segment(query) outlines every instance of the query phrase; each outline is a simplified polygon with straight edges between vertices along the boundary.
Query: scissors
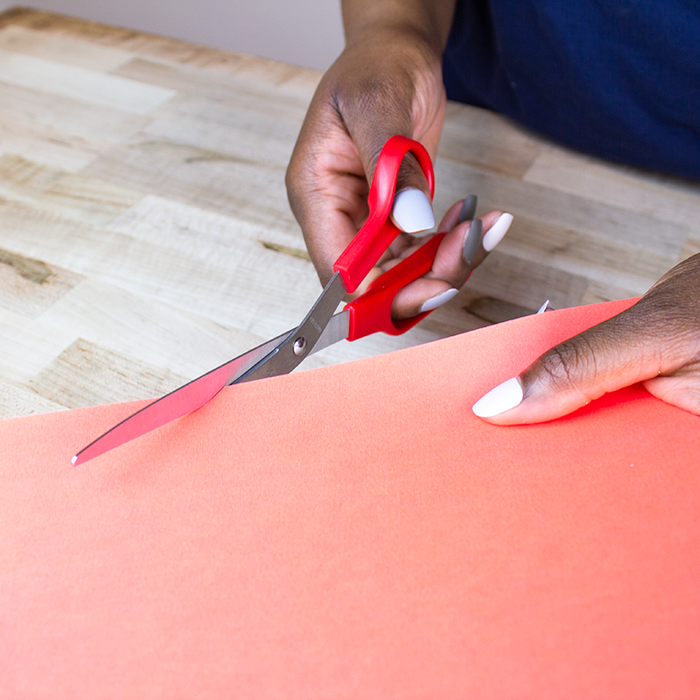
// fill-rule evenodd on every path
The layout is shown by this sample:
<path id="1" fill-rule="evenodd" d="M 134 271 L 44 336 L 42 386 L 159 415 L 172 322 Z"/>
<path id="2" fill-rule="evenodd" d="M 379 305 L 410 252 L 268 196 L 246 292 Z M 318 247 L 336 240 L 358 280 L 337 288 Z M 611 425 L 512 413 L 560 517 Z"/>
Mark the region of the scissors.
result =
<path id="1" fill-rule="evenodd" d="M 397 292 L 430 270 L 444 233 L 437 234 L 415 252 L 375 280 L 365 293 L 346 305 L 340 313 L 334 313 L 345 295 L 354 292 L 400 232 L 390 219 L 399 168 L 405 156 L 410 152 L 415 156 L 427 180 L 432 198 L 434 191 L 434 173 L 429 155 L 422 144 L 397 134 L 387 141 L 378 159 L 368 198 L 369 215 L 364 225 L 334 264 L 332 277 L 302 322 L 295 328 L 210 371 L 146 406 L 109 430 L 77 453 L 72 459 L 72 465 L 81 464 L 175 420 L 205 405 L 228 385 L 289 373 L 311 354 L 344 339 L 352 341 L 380 331 L 393 335 L 402 334 L 421 321 L 430 311 L 403 320 L 391 319 L 391 306 Z M 475 202 L 466 203 L 461 219 L 472 218 Z"/>

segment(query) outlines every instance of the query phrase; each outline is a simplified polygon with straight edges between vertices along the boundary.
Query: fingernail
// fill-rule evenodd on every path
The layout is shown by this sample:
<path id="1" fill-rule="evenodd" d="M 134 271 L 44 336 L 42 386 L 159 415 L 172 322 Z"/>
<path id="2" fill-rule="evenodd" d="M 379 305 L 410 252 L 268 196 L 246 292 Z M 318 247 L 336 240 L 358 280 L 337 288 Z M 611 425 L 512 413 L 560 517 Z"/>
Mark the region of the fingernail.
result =
<path id="1" fill-rule="evenodd" d="M 432 207 L 427 197 L 420 189 L 408 189 L 400 192 L 395 196 L 392 212 L 392 218 L 395 225 L 403 231 L 409 233 L 415 233 L 432 228 L 435 222 Z"/>
<path id="2" fill-rule="evenodd" d="M 477 196 L 472 194 L 467 196 L 464 201 L 457 220 L 461 223 L 470 220 L 474 219 L 476 211 L 477 201 Z"/>
<path id="3" fill-rule="evenodd" d="M 476 219 L 472 221 L 469 231 L 468 231 L 463 245 L 462 256 L 465 263 L 472 268 L 474 259 L 481 246 L 483 226 L 481 219 Z"/>
<path id="4" fill-rule="evenodd" d="M 500 242 L 508 231 L 513 220 L 513 215 L 504 212 L 484 236 L 482 241 L 483 247 L 487 252 L 492 251 Z"/>
<path id="5" fill-rule="evenodd" d="M 425 301 L 418 311 L 421 313 L 433 310 L 446 303 L 450 300 L 457 294 L 459 290 L 451 288 Z"/>
<path id="6" fill-rule="evenodd" d="M 500 414 L 517 406 L 522 402 L 523 396 L 523 390 L 519 377 L 515 377 L 504 382 L 493 389 L 486 394 L 473 405 L 472 409 L 475 415 L 482 418 L 489 418 Z"/>

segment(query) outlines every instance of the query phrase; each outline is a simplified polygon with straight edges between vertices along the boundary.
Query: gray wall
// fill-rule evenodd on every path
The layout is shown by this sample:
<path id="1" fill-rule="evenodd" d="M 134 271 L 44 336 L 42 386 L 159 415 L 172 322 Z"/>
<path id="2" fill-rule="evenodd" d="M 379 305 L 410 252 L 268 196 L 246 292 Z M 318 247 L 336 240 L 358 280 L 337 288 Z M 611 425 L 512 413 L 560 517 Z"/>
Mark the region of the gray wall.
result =
<path id="1" fill-rule="evenodd" d="M 26 0 L 26 4 L 32 7 L 202 43 L 215 47 L 234 50 L 309 67 L 323 69 L 327 68 L 342 49 L 343 41 L 340 11 L 340 0 Z M 0 11 L 18 4 L 17 0 L 0 0 Z"/>

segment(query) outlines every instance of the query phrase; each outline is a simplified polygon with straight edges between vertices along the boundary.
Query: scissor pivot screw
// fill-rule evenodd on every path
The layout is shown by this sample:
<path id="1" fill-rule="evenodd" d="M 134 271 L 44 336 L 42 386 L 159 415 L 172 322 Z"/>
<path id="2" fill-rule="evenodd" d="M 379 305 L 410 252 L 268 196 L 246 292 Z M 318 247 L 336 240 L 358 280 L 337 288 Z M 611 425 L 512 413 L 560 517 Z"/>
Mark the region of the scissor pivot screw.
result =
<path id="1" fill-rule="evenodd" d="M 298 356 L 302 355 L 305 351 L 307 343 L 304 337 L 300 337 L 295 340 L 293 346 L 293 350 L 294 354 Z"/>

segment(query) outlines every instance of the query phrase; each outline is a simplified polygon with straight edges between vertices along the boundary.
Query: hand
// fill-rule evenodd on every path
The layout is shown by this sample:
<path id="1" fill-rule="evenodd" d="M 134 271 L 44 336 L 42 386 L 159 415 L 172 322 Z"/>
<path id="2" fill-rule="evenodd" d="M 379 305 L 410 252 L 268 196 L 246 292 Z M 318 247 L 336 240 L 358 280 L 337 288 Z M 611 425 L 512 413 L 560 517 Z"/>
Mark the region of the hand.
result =
<path id="1" fill-rule="evenodd" d="M 556 346 L 544 354 L 519 376 L 501 384 L 475 404 L 474 413 L 492 423 L 504 425 L 542 422 L 566 415 L 608 392 L 641 382 L 651 394 L 668 403 L 700 415 L 700 253 L 677 265 L 652 287 L 635 305 L 616 316 Z"/>
<path id="2" fill-rule="evenodd" d="M 451 19 L 452 2 L 422 2 L 384 3 L 374 0 L 370 2 L 343 3 L 348 40 L 346 49 L 322 79 L 308 111 L 286 174 L 290 206 L 301 226 L 310 255 L 323 284 L 330 279 L 333 264 L 358 231 L 368 214 L 366 198 L 378 155 L 387 139 L 397 133 L 422 142 L 434 161 L 444 120 L 446 100 L 441 72 L 441 55 Z M 457 225 L 458 204 L 444 218 L 439 230 L 450 232 L 439 248 L 432 271 L 403 290 L 394 301 L 393 314 L 397 319 L 415 315 L 428 304 L 447 301 L 465 281 L 471 269 L 461 259 L 462 245 L 468 236 L 469 224 Z M 393 220 L 403 231 L 416 232 L 432 228 L 434 221 L 425 178 L 412 156 L 408 156 L 400 170 Z M 415 239 L 402 233 L 356 293 L 361 294 L 374 279 L 414 248 Z M 483 230 L 486 235 L 501 213 L 493 212 L 483 218 Z M 485 257 L 484 248 L 473 262 L 472 269 Z M 500 222 L 506 229 L 510 219 Z M 396 16 L 398 6 L 404 15 Z"/>

